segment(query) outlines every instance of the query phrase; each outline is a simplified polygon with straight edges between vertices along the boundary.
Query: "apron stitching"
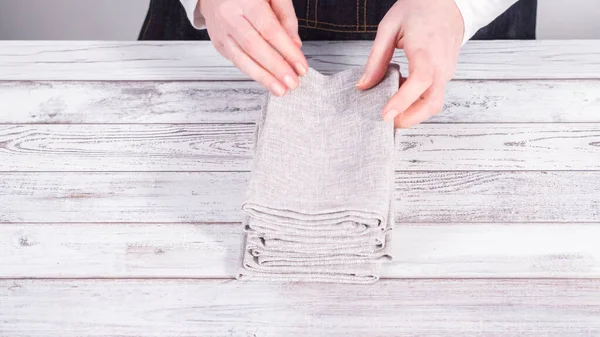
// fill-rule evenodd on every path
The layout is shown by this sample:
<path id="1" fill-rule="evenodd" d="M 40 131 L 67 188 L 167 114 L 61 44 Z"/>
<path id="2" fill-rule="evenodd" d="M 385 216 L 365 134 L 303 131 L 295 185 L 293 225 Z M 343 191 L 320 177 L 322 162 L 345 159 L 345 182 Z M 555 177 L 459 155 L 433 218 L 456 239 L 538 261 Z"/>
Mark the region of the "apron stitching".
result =
<path id="1" fill-rule="evenodd" d="M 360 30 L 359 29 L 359 23 L 360 25 L 359 18 L 359 1 L 361 0 L 357 0 L 356 15 L 356 31 Z"/>
<path id="2" fill-rule="evenodd" d="M 349 25 L 337 24 L 333 23 L 325 22 L 318 21 L 317 23 L 323 25 L 328 25 L 340 27 L 356 27 L 356 25 Z M 298 18 L 299 21 L 306 21 L 308 25 L 309 24 L 313 24 L 315 21 L 302 18 Z M 378 25 L 366 25 L 366 27 L 378 27 Z"/>
<path id="3" fill-rule="evenodd" d="M 315 16 L 314 14 L 315 20 L 315 28 L 319 22 L 318 23 L 318 18 L 317 14 L 318 10 L 318 0 L 315 0 Z"/>
<path id="4" fill-rule="evenodd" d="M 331 29 L 319 27 L 310 26 L 306 25 L 299 25 L 299 27 L 305 28 L 309 28 L 319 30 L 334 32 L 347 33 L 374 33 L 378 32 L 376 30 L 360 31 L 355 31 L 341 30 Z"/>
<path id="5" fill-rule="evenodd" d="M 364 10 L 363 8 L 364 14 L 364 22 L 363 20 L 364 27 L 364 31 L 368 30 L 367 29 L 366 26 L 367 28 L 367 1 L 369 0 L 364 0 Z"/>

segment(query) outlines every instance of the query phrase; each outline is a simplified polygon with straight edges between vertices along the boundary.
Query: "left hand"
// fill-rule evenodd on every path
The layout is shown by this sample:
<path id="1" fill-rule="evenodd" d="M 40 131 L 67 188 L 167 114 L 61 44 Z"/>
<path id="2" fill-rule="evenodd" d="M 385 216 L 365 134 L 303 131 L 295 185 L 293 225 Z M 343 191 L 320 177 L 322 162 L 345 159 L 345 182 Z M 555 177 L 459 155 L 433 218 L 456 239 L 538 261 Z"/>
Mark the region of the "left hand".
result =
<path id="1" fill-rule="evenodd" d="M 409 75 L 398 91 L 384 107 L 383 116 L 385 120 L 394 120 L 396 128 L 407 128 L 423 122 L 443 109 L 445 89 L 446 85 L 454 75 L 464 32 L 464 25 L 461 13 L 453 0 L 398 0 L 381 21 L 365 70 L 365 74 L 357 84 L 358 89 L 368 89 L 379 83 L 385 74 L 396 48 L 404 49 L 408 61 Z"/>

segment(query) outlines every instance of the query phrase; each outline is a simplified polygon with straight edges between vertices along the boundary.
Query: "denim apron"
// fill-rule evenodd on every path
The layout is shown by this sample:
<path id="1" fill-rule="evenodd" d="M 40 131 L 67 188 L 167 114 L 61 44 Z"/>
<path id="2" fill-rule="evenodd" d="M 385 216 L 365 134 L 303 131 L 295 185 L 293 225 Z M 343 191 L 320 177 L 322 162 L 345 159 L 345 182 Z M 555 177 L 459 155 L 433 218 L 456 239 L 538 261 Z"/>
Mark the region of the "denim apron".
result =
<path id="1" fill-rule="evenodd" d="M 292 0 L 299 23 L 299 35 L 303 41 L 316 40 L 373 40 L 379 23 L 389 9 L 397 1 L 393 0 Z M 151 0 L 150 6 L 146 18 L 139 36 L 139 40 L 210 40 L 206 30 L 195 30 L 187 19 L 184 9 L 178 0 Z M 535 39 L 537 0 L 520 0 L 503 14 L 487 26 L 479 30 L 473 38 L 477 40 L 508 39 Z"/>

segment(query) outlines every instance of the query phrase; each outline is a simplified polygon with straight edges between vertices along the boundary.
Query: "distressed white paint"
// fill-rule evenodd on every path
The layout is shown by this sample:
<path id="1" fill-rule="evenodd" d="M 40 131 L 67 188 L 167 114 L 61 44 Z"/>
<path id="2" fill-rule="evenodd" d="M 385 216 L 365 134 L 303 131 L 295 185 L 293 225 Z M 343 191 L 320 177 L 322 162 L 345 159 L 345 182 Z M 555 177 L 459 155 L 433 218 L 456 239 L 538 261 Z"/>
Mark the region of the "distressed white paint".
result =
<path id="1" fill-rule="evenodd" d="M 262 97 L 267 93 L 256 83 L 248 81 L 242 82 L 220 82 L 216 81 L 200 82 L 109 81 L 105 82 L 91 81 L 32 81 L 0 81 L 0 99 L 3 103 L 0 107 L 0 123 L 64 123 L 68 124 L 79 123 L 210 123 L 218 122 L 233 123 L 248 123 L 256 121 L 263 103 Z"/>
<path id="2" fill-rule="evenodd" d="M 600 173 L 598 155 L 600 112 L 600 41 L 469 42 L 462 53 L 456 80 L 448 85 L 445 112 L 426 125 L 399 132 L 397 153 L 395 259 L 382 270 L 385 279 L 372 286 L 301 284 L 272 285 L 239 283 L 230 279 L 239 265 L 242 237 L 239 212 L 249 172 L 199 172 L 249 169 L 251 129 L 262 103 L 263 90 L 221 59 L 208 43 L 182 42 L 0 42 L 0 146 L 0 209 L 0 311 L 0 336 L 70 336 L 446 336 L 594 336 L 600 334 L 600 283 L 600 250 L 596 242 L 600 232 Z M 371 47 L 369 42 L 310 42 L 304 47 L 312 66 L 327 73 L 363 65 Z M 47 280 L 43 278 L 83 278 L 67 280 Z M 406 65 L 400 53 L 395 59 Z"/>
<path id="3" fill-rule="evenodd" d="M 0 125 L 0 171 L 207 171 L 226 171 L 249 170 L 251 165 L 253 142 L 254 126 L 247 124 L 153 124 L 53 125 L 39 125 Z"/>
<path id="4" fill-rule="evenodd" d="M 242 224 L 179 224 L 175 223 L 159 224 L 152 223 L 124 224 L 108 223 L 62 224 L 35 223 L 31 224 L 5 224 L 0 227 L 0 278 L 91 278 L 121 278 L 125 277 L 148 278 L 158 277 L 233 278 L 241 264 L 243 233 Z M 384 265 L 382 278 L 514 278 L 547 278 L 551 277 L 600 278 L 600 246 L 596 243 L 600 233 L 600 223 L 572 223 L 554 224 L 550 223 L 480 224 L 415 224 L 399 223 L 393 231 L 393 261 Z"/>
<path id="5" fill-rule="evenodd" d="M 0 174 L 0 222 L 238 222 L 243 218 L 240 210 L 249 174 L 245 172 L 55 172 L 11 173 Z M 600 171 L 502 171 L 496 172 L 474 171 L 450 172 L 396 172 L 396 219 L 399 223 L 411 222 L 599 222 L 600 216 Z"/>
<path id="6" fill-rule="evenodd" d="M 209 41 L 177 42 L 103 42 L 69 41 L 34 42 L 4 41 L 0 43 L 0 80 L 244 80 L 248 79 L 228 61 L 219 55 Z M 578 41 L 478 41 L 467 44 L 462 51 L 455 78 L 460 79 L 554 79 L 563 78 L 600 79 L 600 40 Z M 330 73 L 353 67 L 365 66 L 372 42 L 368 41 L 334 41 L 330 42 L 310 41 L 304 44 L 303 51 L 307 56 L 310 66 L 319 71 Z M 394 58 L 394 62 L 400 63 L 406 69 L 406 60 L 400 50 Z"/>
<path id="7" fill-rule="evenodd" d="M 396 169 L 401 170 L 436 170 L 441 171 L 464 170 L 600 170 L 600 124 L 560 124 L 556 123 L 542 124 L 521 124 L 428 124 L 405 130 L 399 130 L 396 139 Z"/>
<path id="8" fill-rule="evenodd" d="M 274 284 L 244 283 L 225 280 L 0 280 L 0 317 L 5 335 L 13 336 L 44 337 L 51 335 L 73 337 L 82 335 L 104 337 L 130 336 L 147 337 L 170 336 L 259 337 L 282 336 L 487 336 L 496 337 L 529 336 L 597 336 L 600 332 L 600 283 L 595 280 L 384 280 L 375 285 Z"/>
<path id="9" fill-rule="evenodd" d="M 254 128 L 252 124 L 135 124 L 73 125 L 0 125 L 0 171 L 247 171 L 251 169 Z M 514 124 L 430 124 L 398 131 L 396 141 L 396 170 L 436 170 L 441 171 L 474 170 L 600 170 L 600 123 L 588 124 L 579 123 L 565 124 L 518 123 Z"/>
<path id="10" fill-rule="evenodd" d="M 265 90 L 255 82 L 164 82 L 110 81 L 106 82 L 88 81 L 67 82 L 63 81 L 0 81 L 0 123 L 220 123 L 255 123 L 264 102 Z M 444 112 L 428 121 L 434 123 L 558 122 L 600 122 L 600 79 L 594 80 L 530 80 L 508 81 L 486 80 L 451 81 L 447 86 Z"/>
<path id="11" fill-rule="evenodd" d="M 396 212 L 397 220 L 411 222 L 550 222 L 554 221 L 565 222 L 597 222 L 600 218 L 600 171 L 501 171 L 493 172 L 472 171 L 468 172 L 418 172 L 396 173 Z"/>

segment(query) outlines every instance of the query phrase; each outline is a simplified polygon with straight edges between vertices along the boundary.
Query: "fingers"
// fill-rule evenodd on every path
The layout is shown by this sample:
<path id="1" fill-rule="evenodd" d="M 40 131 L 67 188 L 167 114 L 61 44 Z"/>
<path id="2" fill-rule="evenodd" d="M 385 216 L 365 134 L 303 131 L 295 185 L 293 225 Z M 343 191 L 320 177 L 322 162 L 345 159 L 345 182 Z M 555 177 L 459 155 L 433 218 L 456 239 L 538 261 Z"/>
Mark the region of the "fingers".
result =
<path id="1" fill-rule="evenodd" d="M 407 109 L 421 97 L 432 85 L 434 77 L 433 67 L 429 55 L 423 51 L 418 51 L 411 55 L 408 60 L 409 64 L 409 75 L 405 83 L 401 86 L 396 94 L 389 101 L 384 108 L 383 116 L 385 120 L 392 120 Z"/>
<path id="2" fill-rule="evenodd" d="M 445 82 L 439 82 L 431 86 L 431 88 L 426 91 L 422 98 L 413 104 L 401 114 L 395 118 L 394 123 L 396 128 L 408 128 L 418 124 L 441 112 L 443 108 L 445 91 Z"/>
<path id="3" fill-rule="evenodd" d="M 292 39 L 298 46 L 302 46 L 302 42 L 299 36 L 298 31 L 298 22 L 294 8 L 291 0 L 271 0 L 271 7 L 273 11 L 279 20 L 279 21 L 288 34 Z"/>
<path id="4" fill-rule="evenodd" d="M 263 38 L 269 44 L 287 60 L 295 69 L 298 75 L 305 75 L 308 69 L 308 64 L 300 48 L 284 28 L 268 3 L 262 1 L 257 4 L 245 9 L 244 14 L 247 19 Z M 295 24 L 297 30 L 297 21 Z"/>
<path id="5" fill-rule="evenodd" d="M 268 44 L 249 22 L 244 19 L 237 23 L 232 32 L 233 37 L 246 54 L 286 85 L 290 89 L 295 89 L 298 85 L 298 77 L 296 73 L 289 64 L 272 46 Z"/>
<path id="6" fill-rule="evenodd" d="M 365 72 L 356 85 L 360 89 L 368 89 L 379 83 L 386 73 L 388 66 L 393 56 L 398 41 L 398 33 L 400 22 L 389 23 L 384 19 L 378 28 L 375 40 L 372 47 L 365 69 Z"/>
<path id="7" fill-rule="evenodd" d="M 274 94 L 277 96 L 283 96 L 287 91 L 283 84 L 277 80 L 274 76 L 258 64 L 242 50 L 240 46 L 231 37 L 227 37 L 221 42 L 221 47 L 225 56 L 240 70 L 267 88 Z"/>
<path id="8" fill-rule="evenodd" d="M 232 61 L 242 71 L 265 86 L 276 95 L 284 95 L 288 88 L 295 89 L 299 84 L 298 75 L 305 75 L 308 70 L 308 64 L 301 50 L 298 35 L 298 26 L 291 0 L 251 0 L 245 1 L 229 0 L 216 3 L 204 2 L 208 7 L 204 10 L 213 14 L 210 21 L 207 17 L 207 23 L 213 43 L 219 52 Z"/>

